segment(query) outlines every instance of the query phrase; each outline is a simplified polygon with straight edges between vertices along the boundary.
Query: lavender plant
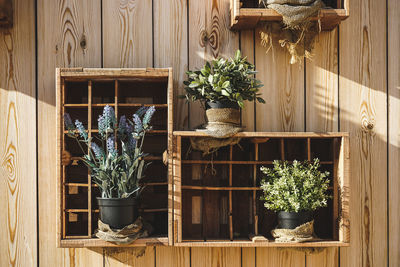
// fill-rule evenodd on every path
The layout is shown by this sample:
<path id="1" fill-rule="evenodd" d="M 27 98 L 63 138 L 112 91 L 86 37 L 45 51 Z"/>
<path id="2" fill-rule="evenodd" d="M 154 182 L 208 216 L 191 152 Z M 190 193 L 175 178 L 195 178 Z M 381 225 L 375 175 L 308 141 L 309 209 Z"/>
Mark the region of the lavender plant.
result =
<path id="1" fill-rule="evenodd" d="M 89 138 L 87 132 L 82 123 L 77 119 L 74 124 L 68 113 L 64 114 L 64 118 L 65 126 L 68 131 L 68 136 L 75 139 L 85 155 L 81 159 L 89 169 L 93 182 L 99 186 L 103 198 L 126 198 L 131 196 L 138 197 L 142 188 L 140 181 L 144 176 L 144 172 L 151 162 L 145 162 L 144 157 L 148 155 L 142 151 L 145 134 L 152 129 L 150 123 L 155 110 L 154 106 L 140 108 L 132 117 L 132 121 L 122 115 L 118 124 L 116 118 L 113 108 L 107 105 L 98 119 L 98 123 L 99 137 L 96 137 L 101 144 L 99 145 L 93 141 L 93 137 Z M 121 153 L 118 152 L 116 145 L 118 142 L 121 146 Z"/>

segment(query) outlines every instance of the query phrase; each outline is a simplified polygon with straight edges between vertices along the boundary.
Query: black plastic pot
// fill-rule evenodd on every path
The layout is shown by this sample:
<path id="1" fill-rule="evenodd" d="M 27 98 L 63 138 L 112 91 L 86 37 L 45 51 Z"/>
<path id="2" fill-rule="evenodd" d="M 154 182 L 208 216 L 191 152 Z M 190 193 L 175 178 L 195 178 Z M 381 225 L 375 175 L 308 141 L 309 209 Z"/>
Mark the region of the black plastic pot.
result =
<path id="1" fill-rule="evenodd" d="M 116 229 L 121 229 L 126 226 L 133 223 L 137 219 L 138 215 L 136 201 L 136 199 L 132 197 L 128 198 L 98 198 L 97 199 L 100 211 L 100 218 L 102 222 L 108 224 L 111 228 Z"/>
<path id="2" fill-rule="evenodd" d="M 206 109 L 210 109 L 213 108 L 217 109 L 224 108 L 228 108 L 239 109 L 239 105 L 235 102 L 229 101 L 207 101 L 206 104 Z"/>
<path id="3" fill-rule="evenodd" d="M 302 212 L 289 212 L 282 211 L 278 212 L 278 228 L 283 229 L 294 229 L 299 226 L 303 224 L 312 220 L 312 212 L 308 211 Z"/>

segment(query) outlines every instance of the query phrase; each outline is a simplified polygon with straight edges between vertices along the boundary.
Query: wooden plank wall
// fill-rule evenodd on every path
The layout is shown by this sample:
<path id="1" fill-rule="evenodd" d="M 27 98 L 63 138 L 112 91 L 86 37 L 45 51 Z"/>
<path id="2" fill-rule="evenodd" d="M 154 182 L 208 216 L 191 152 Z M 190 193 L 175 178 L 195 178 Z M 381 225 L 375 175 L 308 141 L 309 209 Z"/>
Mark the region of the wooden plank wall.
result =
<path id="1" fill-rule="evenodd" d="M 58 0 L 14 0 L 14 28 L 0 30 L 0 207 L 2 211 L 0 218 L 0 266 L 214 266 L 244 266 L 248 267 L 273 266 L 343 266 L 347 267 L 380 266 L 400 266 L 400 214 L 399 210 L 400 170 L 399 164 L 400 148 L 399 130 L 400 94 L 399 54 L 400 42 L 400 7 L 398 1 L 350 0 L 350 18 L 334 31 L 321 34 L 316 44 L 313 60 L 299 66 L 288 66 L 288 55 L 275 44 L 273 53 L 266 54 L 260 43 L 259 28 L 238 33 L 229 31 L 229 0 L 208 0 L 200 1 L 178 0 Z M 60 67 L 173 67 L 176 95 L 183 92 L 182 83 L 186 70 L 202 66 L 205 60 L 220 56 L 231 56 L 239 47 L 258 70 L 257 76 L 264 83 L 263 92 L 267 105 L 247 103 L 241 119 L 248 130 L 283 131 L 349 131 L 351 135 L 351 248 L 329 248 L 318 254 L 307 255 L 300 251 L 256 248 L 188 248 L 148 247 L 143 257 L 135 258 L 133 249 L 57 249 L 55 235 L 55 68 Z M 203 122 L 204 118 L 197 104 L 189 104 L 177 99 L 175 129 L 187 129 Z"/>

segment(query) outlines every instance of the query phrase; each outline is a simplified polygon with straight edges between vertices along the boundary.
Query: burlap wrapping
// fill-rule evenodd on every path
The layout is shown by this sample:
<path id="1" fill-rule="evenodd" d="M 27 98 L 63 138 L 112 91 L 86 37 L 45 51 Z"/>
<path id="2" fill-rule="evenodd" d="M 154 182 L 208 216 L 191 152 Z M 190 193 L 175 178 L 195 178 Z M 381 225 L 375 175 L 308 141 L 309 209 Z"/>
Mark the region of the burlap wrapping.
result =
<path id="1" fill-rule="evenodd" d="M 313 226 L 314 222 L 313 220 L 311 221 L 303 224 L 299 226 L 294 229 L 273 229 L 271 232 L 272 236 L 275 238 L 275 242 L 284 243 L 291 242 L 295 243 L 299 243 L 308 241 L 312 241 L 314 238 L 314 230 Z"/>
<path id="2" fill-rule="evenodd" d="M 266 48 L 267 52 L 273 48 L 273 39 L 279 40 L 280 46 L 285 47 L 291 56 L 290 60 L 290 64 L 294 64 L 300 62 L 304 58 L 310 59 L 312 56 L 311 50 L 312 51 L 314 40 L 321 30 L 319 21 L 313 22 L 308 19 L 310 17 L 318 14 L 319 10 L 324 7 L 324 3 L 320 0 L 260 0 L 260 4 L 272 9 L 282 15 L 285 28 L 282 28 L 279 24 L 279 28 L 277 31 L 275 26 L 268 25 L 265 30 L 260 31 L 261 40 L 261 44 Z"/>
<path id="3" fill-rule="evenodd" d="M 211 154 L 217 151 L 221 147 L 238 144 L 241 138 L 237 138 L 231 137 L 242 130 L 242 128 L 240 125 L 240 112 L 238 109 L 226 108 L 213 108 L 206 110 L 208 122 L 205 126 L 205 129 L 198 129 L 195 131 L 205 132 L 209 137 L 191 137 L 191 147 L 196 150 L 202 151 L 204 155 Z"/>
<path id="4" fill-rule="evenodd" d="M 131 243 L 137 239 L 143 237 L 147 237 L 152 230 L 152 228 L 149 224 L 144 221 L 142 217 L 138 217 L 136 221 L 132 224 L 126 226 L 122 229 L 111 229 L 109 225 L 105 223 L 98 219 L 98 228 L 95 235 L 99 238 L 106 241 L 114 243 L 119 245 L 122 244 L 127 244 Z"/>

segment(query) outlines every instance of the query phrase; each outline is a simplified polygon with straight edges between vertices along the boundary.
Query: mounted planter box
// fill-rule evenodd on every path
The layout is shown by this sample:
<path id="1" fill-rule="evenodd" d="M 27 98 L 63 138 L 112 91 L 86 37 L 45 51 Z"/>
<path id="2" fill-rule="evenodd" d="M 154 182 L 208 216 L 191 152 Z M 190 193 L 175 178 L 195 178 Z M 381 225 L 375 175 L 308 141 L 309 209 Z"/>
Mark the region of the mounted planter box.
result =
<path id="1" fill-rule="evenodd" d="M 349 242 L 349 140 L 348 133 L 313 133 L 243 132 L 234 136 L 241 138 L 239 145 L 222 147 L 214 156 L 204 156 L 199 152 L 191 149 L 191 138 L 204 136 L 203 133 L 179 131 L 174 133 L 174 150 L 173 154 L 174 176 L 174 244 L 178 246 L 254 246 L 277 247 L 315 247 L 348 246 Z M 303 243 L 278 243 L 274 242 L 270 232 L 276 225 L 276 214 L 266 210 L 260 198 L 262 192 L 260 188 L 260 166 L 272 167 L 273 160 L 310 160 L 314 158 L 319 158 L 321 162 L 321 170 L 330 172 L 330 185 L 328 190 L 332 196 L 327 207 L 317 210 L 314 216 L 314 228 L 319 240 Z"/>
<path id="2" fill-rule="evenodd" d="M 259 4 L 259 0 L 231 0 L 231 5 L 230 9 L 231 17 L 231 29 L 236 30 L 253 29 L 261 22 L 282 21 L 282 16 L 274 10 L 265 8 L 258 8 Z M 341 21 L 346 19 L 349 15 L 349 0 L 325 0 L 324 3 L 329 7 L 321 10 L 318 17 L 311 18 L 312 20 L 316 20 L 320 19 L 322 30 L 327 31 L 334 29 Z"/>
<path id="3" fill-rule="evenodd" d="M 172 236 L 172 227 L 168 223 L 172 218 L 171 203 L 168 203 L 168 195 L 172 188 L 169 182 L 172 165 L 164 164 L 163 159 L 172 148 L 172 101 L 173 97 L 172 78 L 172 69 L 93 69 L 77 68 L 75 69 L 57 69 L 57 201 L 57 235 L 59 247 L 92 247 L 117 246 L 110 243 L 100 240 L 94 236 L 98 221 L 99 213 L 96 200 L 100 193 L 98 188 L 93 182 L 86 166 L 78 159 L 83 155 L 75 140 L 67 136 L 67 132 L 64 126 L 63 114 L 68 113 L 75 119 L 82 121 L 88 132 L 89 137 L 94 137 L 98 134 L 97 119 L 106 105 L 113 106 L 118 119 L 125 114 L 130 120 L 133 113 L 142 106 L 155 106 L 156 110 L 151 122 L 153 129 L 145 136 L 144 151 L 150 154 L 146 159 L 153 162 L 146 170 L 145 177 L 142 181 L 145 187 L 141 195 L 139 206 L 139 212 L 142 217 L 153 226 L 154 230 L 150 237 L 137 240 L 128 246 L 163 245 L 173 242 L 168 240 L 168 236 Z"/>
<path id="4" fill-rule="evenodd" d="M 12 0 L 0 0 L 0 27 L 11 27 L 13 23 L 13 9 Z"/>

